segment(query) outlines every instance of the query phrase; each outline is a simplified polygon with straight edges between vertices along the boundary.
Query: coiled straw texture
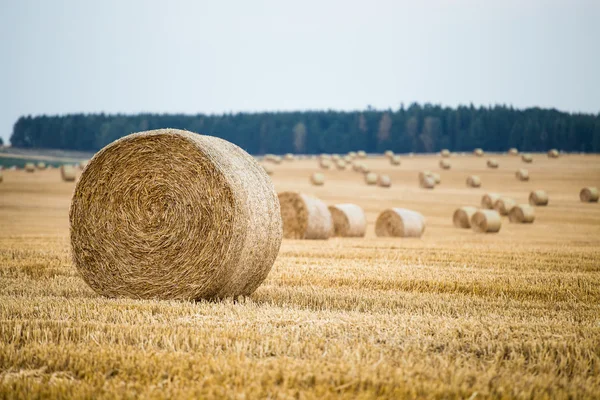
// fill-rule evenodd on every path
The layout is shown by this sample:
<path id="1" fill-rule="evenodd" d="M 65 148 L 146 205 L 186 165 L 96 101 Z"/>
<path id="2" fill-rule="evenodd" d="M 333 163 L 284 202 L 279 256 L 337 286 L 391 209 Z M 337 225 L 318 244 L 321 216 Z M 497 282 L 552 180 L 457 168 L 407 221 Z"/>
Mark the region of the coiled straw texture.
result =
<path id="1" fill-rule="evenodd" d="M 333 223 L 331 214 L 326 204 L 319 199 L 307 195 L 302 193 L 290 192 L 283 192 L 278 195 L 281 208 L 281 212 L 283 223 L 283 236 L 287 239 L 328 239 L 333 231 Z"/>
<path id="2" fill-rule="evenodd" d="M 472 217 L 478 209 L 475 207 L 468 206 L 464 206 L 455 210 L 453 217 L 453 223 L 455 227 L 462 228 L 466 229 L 471 227 L 471 221 L 470 223 Z"/>
<path id="3" fill-rule="evenodd" d="M 500 195 L 495 193 L 487 193 L 482 196 L 481 203 L 481 207 L 485 209 L 493 209 L 494 207 L 495 202 L 500 198 Z"/>
<path id="4" fill-rule="evenodd" d="M 365 214 L 362 208 L 355 204 L 339 204 L 328 207 L 332 217 L 334 230 L 333 235 L 341 237 L 365 237 L 367 223 Z"/>
<path id="5" fill-rule="evenodd" d="M 599 191 L 596 187 L 586 187 L 580 190 L 580 200 L 583 202 L 598 202 L 600 196 Z"/>
<path id="6" fill-rule="evenodd" d="M 531 205 L 527 204 L 520 204 L 513 207 L 508 214 L 509 220 L 512 223 L 532 223 L 535 219 L 535 213 L 534 209 Z"/>
<path id="7" fill-rule="evenodd" d="M 400 208 L 393 208 L 383 211 L 377 218 L 375 230 L 377 236 L 390 237 L 421 237 L 425 230 L 425 220 L 422 214 L 411 210 Z"/>
<path id="8" fill-rule="evenodd" d="M 500 215 L 507 216 L 510 211 L 516 204 L 515 200 L 510 198 L 504 197 L 500 197 L 494 204 L 494 208 Z"/>
<path id="9" fill-rule="evenodd" d="M 129 135 L 110 144 L 96 154 L 84 170 L 76 186 L 70 210 L 70 231 L 73 260 L 84 280 L 98 293 L 111 297 L 178 299 L 205 299 L 231 297 L 251 294 L 267 276 L 278 253 L 282 237 L 282 224 L 278 200 L 270 178 L 253 158 L 237 146 L 221 139 L 173 129 L 162 129 Z"/>
<path id="10" fill-rule="evenodd" d="M 500 231 L 501 225 L 501 218 L 498 212 L 494 210 L 480 210 L 473 214 L 471 221 L 471 226 L 474 231 L 480 233 L 495 233 Z"/>

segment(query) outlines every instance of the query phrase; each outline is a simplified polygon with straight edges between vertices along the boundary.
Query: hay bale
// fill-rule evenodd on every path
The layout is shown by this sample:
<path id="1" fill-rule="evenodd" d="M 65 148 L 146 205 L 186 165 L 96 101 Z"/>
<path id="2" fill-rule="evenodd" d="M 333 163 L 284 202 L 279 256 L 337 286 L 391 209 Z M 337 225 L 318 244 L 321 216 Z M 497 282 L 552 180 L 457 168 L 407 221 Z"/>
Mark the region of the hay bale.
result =
<path id="1" fill-rule="evenodd" d="M 468 177 L 466 181 L 466 185 L 469 187 L 478 188 L 481 186 L 481 180 L 479 176 L 475 175 L 472 175 Z"/>
<path id="2" fill-rule="evenodd" d="M 396 155 L 393 156 L 389 158 L 390 162 L 390 164 L 396 166 L 401 165 L 401 160 L 400 156 Z"/>
<path id="3" fill-rule="evenodd" d="M 38 162 L 36 165 L 37 169 L 41 170 L 45 170 L 47 167 L 46 163 L 44 162 Z"/>
<path id="4" fill-rule="evenodd" d="M 445 158 L 449 158 L 451 155 L 450 151 L 447 149 L 442 149 L 440 153 L 441 157 Z"/>
<path id="5" fill-rule="evenodd" d="M 390 150 L 386 150 L 384 153 L 384 156 L 387 158 L 392 159 L 390 158 L 394 157 L 394 152 Z"/>
<path id="6" fill-rule="evenodd" d="M 476 148 L 474 151 L 474 155 L 478 157 L 483 157 L 484 153 L 484 151 L 480 148 Z"/>
<path id="7" fill-rule="evenodd" d="M 319 164 L 320 168 L 325 169 L 330 169 L 332 164 L 331 160 L 326 158 L 321 158 L 319 162 Z"/>
<path id="8" fill-rule="evenodd" d="M 61 177 L 63 181 L 68 182 L 72 182 L 76 180 L 76 172 L 74 168 L 70 165 L 66 164 L 60 167 Z"/>
<path id="9" fill-rule="evenodd" d="M 127 297 L 149 299 L 209 299 L 250 295 L 266 278 L 278 253 L 282 238 L 282 223 L 277 196 L 271 180 L 257 162 L 241 148 L 222 139 L 174 129 L 162 129 L 128 135 L 108 145 L 95 155 L 83 172 L 76 186 L 70 209 L 70 235 L 73 260 L 83 278 L 96 292 L 109 297 Z"/>
<path id="10" fill-rule="evenodd" d="M 532 155 L 528 153 L 524 153 L 526 154 L 522 154 L 521 157 L 522 161 L 526 163 L 532 163 L 533 159 Z"/>
<path id="11" fill-rule="evenodd" d="M 519 153 L 518 149 L 514 148 L 510 148 L 508 152 L 509 155 L 513 156 L 517 156 Z"/>
<path id="12" fill-rule="evenodd" d="M 391 180 L 389 176 L 387 175 L 379 175 L 377 182 L 378 186 L 383 187 L 387 187 L 385 188 L 391 187 Z"/>
<path id="13" fill-rule="evenodd" d="M 352 157 L 353 159 L 357 157 L 357 153 L 353 151 L 349 151 L 351 152 L 348 152 L 348 156 Z"/>
<path id="14" fill-rule="evenodd" d="M 272 175 L 274 172 L 273 168 L 271 166 L 264 164 L 260 165 L 262 166 L 264 170 L 268 175 Z"/>
<path id="15" fill-rule="evenodd" d="M 529 173 L 527 169 L 526 169 L 520 168 L 522 169 L 518 169 L 515 174 L 516 178 L 521 181 L 528 181 L 529 179 Z"/>
<path id="16" fill-rule="evenodd" d="M 558 158 L 559 156 L 559 151 L 556 149 L 552 149 L 548 151 L 548 157 L 551 158 Z"/>
<path id="17" fill-rule="evenodd" d="M 548 195 L 546 191 L 542 190 L 535 190 L 530 193 L 529 198 L 529 204 L 533 206 L 547 206 L 549 201 Z"/>
<path id="18" fill-rule="evenodd" d="M 419 179 L 419 184 L 421 188 L 429 189 L 433 189 L 435 187 L 436 183 L 435 178 L 430 174 L 421 176 L 420 172 Z"/>
<path id="19" fill-rule="evenodd" d="M 370 166 L 369 168 L 365 163 L 361 163 L 360 166 L 360 172 L 364 174 L 367 174 L 371 172 Z"/>
<path id="20" fill-rule="evenodd" d="M 30 162 L 26 163 L 25 162 L 24 169 L 25 171 L 31 173 L 35 172 L 36 168 L 35 164 Z"/>
<path id="21" fill-rule="evenodd" d="M 323 240 L 328 239 L 333 231 L 333 223 L 331 214 L 325 203 L 318 199 L 302 193 L 288 192 L 283 192 L 278 195 L 281 208 L 281 214 L 283 222 L 283 237 L 287 239 L 318 239 Z"/>
<path id="22" fill-rule="evenodd" d="M 379 237 L 421 237 L 425 230 L 425 220 L 422 214 L 411 210 L 400 208 L 392 208 L 384 211 L 379 215 L 376 221 L 375 233 Z"/>
<path id="23" fill-rule="evenodd" d="M 440 169 L 441 168 L 447 170 L 451 168 L 451 165 L 449 161 L 445 159 L 441 159 L 439 162 Z"/>
<path id="24" fill-rule="evenodd" d="M 310 181 L 313 185 L 317 186 L 321 186 L 324 185 L 325 181 L 325 177 L 322 173 L 314 172 L 310 177 Z"/>
<path id="25" fill-rule="evenodd" d="M 436 185 L 440 184 L 441 182 L 441 176 L 437 173 L 431 173 L 431 177 L 433 178 Z"/>
<path id="26" fill-rule="evenodd" d="M 492 158 L 487 160 L 487 164 L 488 168 L 490 168 L 494 169 L 498 168 L 499 164 L 497 160 Z"/>
<path id="27" fill-rule="evenodd" d="M 331 155 L 323 153 L 319 155 L 319 159 L 325 159 L 329 160 L 331 159 Z"/>
<path id="28" fill-rule="evenodd" d="M 505 197 L 499 197 L 494 204 L 494 208 L 499 214 L 504 216 L 508 214 L 512 208 L 516 205 L 516 201 L 513 199 Z"/>
<path id="29" fill-rule="evenodd" d="M 361 150 L 357 152 L 357 158 L 365 159 L 367 156 L 366 152 L 362 150 Z"/>
<path id="30" fill-rule="evenodd" d="M 336 166 L 338 170 L 345 170 L 347 165 L 346 163 L 343 159 L 340 159 L 336 160 Z"/>
<path id="31" fill-rule="evenodd" d="M 286 153 L 284 156 L 284 160 L 287 161 L 293 161 L 295 160 L 295 156 L 291 153 Z"/>
<path id="32" fill-rule="evenodd" d="M 365 214 L 362 208 L 354 204 L 338 204 L 328 207 L 332 217 L 333 225 L 333 236 L 342 237 L 364 237 L 366 233 L 367 222 Z"/>
<path id="33" fill-rule="evenodd" d="M 342 158 L 342 159 L 347 165 L 351 165 L 353 161 L 353 157 L 352 157 L 348 155 L 347 155 Z"/>
<path id="34" fill-rule="evenodd" d="M 481 203 L 481 207 L 484 209 L 493 209 L 494 207 L 495 202 L 500 198 L 500 195 L 495 193 L 487 193 L 482 196 Z"/>
<path id="35" fill-rule="evenodd" d="M 364 178 L 367 185 L 373 185 L 377 184 L 378 179 L 378 175 L 376 173 L 372 172 L 369 172 L 365 174 Z"/>
<path id="36" fill-rule="evenodd" d="M 467 229 L 471 227 L 471 219 L 474 213 L 478 210 L 476 207 L 468 206 L 464 206 L 455 210 L 453 217 L 453 223 L 455 227 Z"/>
<path id="37" fill-rule="evenodd" d="M 600 195 L 599 190 L 595 187 L 586 187 L 580 190 L 580 198 L 581 202 L 587 202 L 585 203 L 594 202 L 598 202 Z"/>
<path id="38" fill-rule="evenodd" d="M 531 205 L 525 204 L 520 204 L 514 206 L 510 211 L 508 215 L 510 223 L 532 223 L 535 219 L 535 213 L 534 209 Z"/>
<path id="39" fill-rule="evenodd" d="M 498 212 L 493 210 L 477 210 L 473 215 L 471 219 L 471 226 L 474 231 L 480 233 L 496 233 L 500 231 L 501 225 L 501 218 Z"/>

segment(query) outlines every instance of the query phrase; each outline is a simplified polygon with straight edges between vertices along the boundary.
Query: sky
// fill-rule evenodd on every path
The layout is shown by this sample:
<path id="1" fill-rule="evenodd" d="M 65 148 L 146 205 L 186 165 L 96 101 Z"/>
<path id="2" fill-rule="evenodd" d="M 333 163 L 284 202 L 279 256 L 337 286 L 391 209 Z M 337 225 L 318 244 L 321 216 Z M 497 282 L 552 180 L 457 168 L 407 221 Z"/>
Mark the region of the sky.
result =
<path id="1" fill-rule="evenodd" d="M 378 109 L 397 109 L 401 103 L 424 102 L 453 106 L 460 104 L 488 105 L 505 104 L 521 108 L 539 106 L 574 112 L 600 113 L 600 0 L 504 0 L 338 1 L 316 0 L 291 1 L 261 0 L 250 1 L 118 0 L 0 0 L 0 136 L 7 142 L 17 119 L 23 115 L 83 113 L 223 113 L 318 109 L 357 110 L 371 106 Z"/>

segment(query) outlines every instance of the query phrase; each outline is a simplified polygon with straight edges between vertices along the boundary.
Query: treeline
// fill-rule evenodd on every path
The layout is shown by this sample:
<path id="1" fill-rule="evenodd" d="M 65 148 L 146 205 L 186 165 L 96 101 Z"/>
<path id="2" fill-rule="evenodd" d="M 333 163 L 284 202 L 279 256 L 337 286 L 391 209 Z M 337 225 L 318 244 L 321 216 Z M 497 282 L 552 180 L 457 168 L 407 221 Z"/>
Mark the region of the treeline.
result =
<path id="1" fill-rule="evenodd" d="M 149 114 L 128 115 L 76 114 L 60 116 L 27 116 L 19 118 L 14 127 L 10 142 L 16 147 L 64 149 L 86 151 L 95 151 L 124 135 L 135 132 L 170 127 L 221 137 L 237 144 L 252 154 L 277 153 L 339 153 L 360 149 L 370 152 L 381 152 L 388 149 L 398 152 L 436 152 L 444 148 L 456 151 L 470 151 L 478 146 L 488 151 L 504 151 L 512 146 L 524 151 L 545 151 L 553 147 L 566 151 L 600 152 L 600 114 L 572 114 L 550 109 L 533 108 L 520 110 L 505 106 L 483 107 L 463 106 L 452 108 L 428 104 L 413 104 L 406 108 L 402 106 L 397 110 L 368 110 L 351 112 L 325 111 L 244 113 L 217 115 Z"/>

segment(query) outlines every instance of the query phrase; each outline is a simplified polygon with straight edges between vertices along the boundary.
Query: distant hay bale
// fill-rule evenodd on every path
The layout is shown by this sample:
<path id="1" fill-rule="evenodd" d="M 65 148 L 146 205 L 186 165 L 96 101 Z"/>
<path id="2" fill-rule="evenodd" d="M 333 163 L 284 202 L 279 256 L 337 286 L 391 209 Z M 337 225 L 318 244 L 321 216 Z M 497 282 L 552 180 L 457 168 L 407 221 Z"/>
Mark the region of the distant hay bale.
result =
<path id="1" fill-rule="evenodd" d="M 384 153 L 384 156 L 391 159 L 393 156 L 394 158 L 394 152 L 390 150 L 386 150 Z"/>
<path id="2" fill-rule="evenodd" d="M 471 227 L 471 219 L 473 215 L 478 209 L 475 207 L 468 206 L 464 206 L 455 210 L 453 217 L 453 223 L 455 227 L 467 229 Z"/>
<path id="3" fill-rule="evenodd" d="M 376 221 L 375 233 L 379 237 L 421 237 L 425 229 L 425 220 L 422 214 L 411 210 L 400 208 L 392 208 L 384 211 L 379 215 Z"/>
<path id="4" fill-rule="evenodd" d="M 598 202 L 600 197 L 600 193 L 597 187 L 586 187 L 580 190 L 580 198 L 581 202 L 589 203 L 590 202 Z"/>
<path id="5" fill-rule="evenodd" d="M 437 185 L 441 183 L 441 178 L 440 174 L 436 173 L 431 173 L 431 177 L 433 178 L 436 185 Z"/>
<path id="6" fill-rule="evenodd" d="M 361 150 L 357 152 L 357 158 L 365 159 L 367 156 L 366 152 L 362 150 Z"/>
<path id="7" fill-rule="evenodd" d="M 520 153 L 519 152 L 517 148 L 510 148 L 508 152 L 509 155 L 516 156 Z"/>
<path id="8" fill-rule="evenodd" d="M 331 160 L 326 158 L 321 158 L 319 161 L 319 166 L 323 169 L 330 169 L 332 164 Z"/>
<path id="9" fill-rule="evenodd" d="M 535 219 L 535 213 L 534 209 L 531 205 L 525 204 L 518 204 L 513 207 L 508 214 L 509 220 L 512 223 L 532 223 Z"/>
<path id="10" fill-rule="evenodd" d="M 362 169 L 363 163 L 359 162 L 354 162 L 352 166 L 352 169 L 356 172 L 362 172 Z"/>
<path id="11" fill-rule="evenodd" d="M 310 181 L 313 185 L 317 186 L 321 186 L 324 185 L 325 181 L 325 177 L 322 173 L 314 172 L 310 177 Z"/>
<path id="12" fill-rule="evenodd" d="M 521 168 L 520 170 L 519 168 L 515 174 L 516 178 L 521 181 L 528 181 L 529 179 L 529 173 L 527 169 L 525 169 Z"/>
<path id="13" fill-rule="evenodd" d="M 487 160 L 487 164 L 488 168 L 490 168 L 494 169 L 498 168 L 499 164 L 497 160 L 493 158 Z"/>
<path id="14" fill-rule="evenodd" d="M 434 177 L 430 174 L 431 175 L 424 175 L 419 177 L 419 184 L 421 188 L 430 189 L 431 189 L 435 188 L 436 182 Z"/>
<path id="15" fill-rule="evenodd" d="M 481 207 L 484 209 L 493 209 L 494 207 L 495 202 L 499 199 L 500 199 L 500 195 L 495 193 L 487 193 L 482 196 L 481 203 Z"/>
<path id="16" fill-rule="evenodd" d="M 66 182 L 70 182 L 75 181 L 76 177 L 76 172 L 74 168 L 70 165 L 62 165 L 60 168 L 61 176 L 62 180 Z"/>
<path id="17" fill-rule="evenodd" d="M 500 231 L 501 225 L 501 218 L 498 212 L 494 210 L 477 210 L 473 215 L 471 219 L 471 226 L 474 231 L 480 233 L 496 233 Z"/>
<path id="18" fill-rule="evenodd" d="M 353 151 L 349 151 L 351 152 L 348 152 L 348 156 L 352 157 L 353 159 L 357 157 L 357 153 Z"/>
<path id="19" fill-rule="evenodd" d="M 476 148 L 474 151 L 474 155 L 478 157 L 482 157 L 484 155 L 484 151 L 480 148 Z"/>
<path id="20" fill-rule="evenodd" d="M 266 173 L 269 175 L 272 175 L 274 172 L 273 168 L 270 166 L 265 164 L 261 164 L 261 165 Z"/>
<path id="21" fill-rule="evenodd" d="M 327 154 L 320 154 L 319 157 L 319 159 L 325 159 L 329 160 L 331 159 L 331 155 Z"/>
<path id="22" fill-rule="evenodd" d="M 331 157 L 332 160 L 336 162 L 341 159 L 341 156 L 338 154 L 332 154 Z"/>
<path id="23" fill-rule="evenodd" d="M 26 163 L 24 166 L 24 170 L 27 172 L 31 173 L 35 172 L 36 168 L 35 164 L 33 163 Z"/>
<path id="24" fill-rule="evenodd" d="M 451 165 L 449 161 L 445 159 L 441 159 L 439 162 L 440 169 L 441 168 L 447 170 L 451 168 Z"/>
<path id="25" fill-rule="evenodd" d="M 391 166 L 392 165 L 396 165 L 394 166 L 401 165 L 401 160 L 400 156 L 396 155 L 393 156 L 389 158 Z"/>
<path id="26" fill-rule="evenodd" d="M 284 157 L 284 160 L 289 161 L 293 161 L 295 160 L 295 156 L 291 153 L 286 153 Z"/>
<path id="27" fill-rule="evenodd" d="M 338 159 L 340 160 L 336 160 L 336 166 L 338 170 L 345 170 L 347 165 L 345 161 L 342 159 Z"/>
<path id="28" fill-rule="evenodd" d="M 41 170 L 45 170 L 47 167 L 46 163 L 44 162 L 38 162 L 36 165 L 37 169 Z"/>
<path id="29" fill-rule="evenodd" d="M 542 190 L 535 190 L 530 193 L 529 198 L 529 204 L 533 206 L 547 206 L 549 201 L 548 195 L 546 191 Z"/>
<path id="30" fill-rule="evenodd" d="M 379 175 L 377 183 L 379 187 L 391 187 L 391 180 L 389 176 L 387 175 L 385 175 L 381 174 L 383 175 Z"/>
<path id="31" fill-rule="evenodd" d="M 347 155 L 342 158 L 342 159 L 347 165 L 351 165 L 353 162 L 353 157 L 352 157 L 348 155 Z"/>
<path id="32" fill-rule="evenodd" d="M 367 185 L 373 185 L 377 184 L 378 179 L 378 175 L 376 173 L 372 172 L 369 172 L 365 174 L 364 178 Z"/>
<path id="33" fill-rule="evenodd" d="M 281 157 L 277 156 L 273 154 L 267 154 L 264 156 L 264 160 L 267 161 L 272 162 L 276 164 L 280 164 L 282 160 Z M 80 168 L 83 169 L 85 166 L 85 161 L 82 161 L 80 164 Z"/>
<path id="34" fill-rule="evenodd" d="M 533 159 L 532 155 L 528 153 L 524 153 L 526 154 L 522 154 L 521 157 L 522 161 L 526 163 L 532 163 Z"/>
<path id="35" fill-rule="evenodd" d="M 129 297 L 139 299 L 211 299 L 251 295 L 267 276 L 279 251 L 282 238 L 282 223 L 277 196 L 271 180 L 257 162 L 239 147 L 222 139 L 174 129 L 162 129 L 128 135 L 106 146 L 95 155 L 83 172 L 76 186 L 70 210 L 70 239 L 74 262 L 84 280 L 99 294 L 111 297 Z"/>
<path id="36" fill-rule="evenodd" d="M 359 172 L 364 173 L 362 174 L 367 174 L 371 172 L 371 169 L 364 163 L 360 163 Z"/>
<path id="37" fill-rule="evenodd" d="M 558 158 L 559 156 L 559 151 L 556 149 L 552 149 L 548 151 L 548 157 L 551 158 Z"/>
<path id="38" fill-rule="evenodd" d="M 505 216 L 506 214 L 507 216 L 510 211 L 516 204 L 515 200 L 510 198 L 504 197 L 500 197 L 494 204 L 494 208 L 499 214 Z"/>
<path id="39" fill-rule="evenodd" d="M 333 223 L 333 236 L 342 237 L 365 237 L 367 224 L 365 214 L 362 208 L 355 204 L 339 204 L 328 207 L 331 214 Z"/>
<path id="40" fill-rule="evenodd" d="M 481 186 L 481 180 L 479 176 L 475 175 L 472 175 L 468 177 L 466 181 L 466 185 L 469 187 L 478 188 Z"/>
<path id="41" fill-rule="evenodd" d="M 442 149 L 440 153 L 441 157 L 445 158 L 449 158 L 451 155 L 450 151 L 447 149 Z"/>
<path id="42" fill-rule="evenodd" d="M 278 195 L 281 208 L 281 214 L 283 222 L 283 237 L 287 239 L 310 239 L 323 240 L 328 239 L 333 231 L 333 222 L 331 214 L 326 204 L 319 199 L 307 195 L 302 193 L 290 192 L 283 192 Z"/>

